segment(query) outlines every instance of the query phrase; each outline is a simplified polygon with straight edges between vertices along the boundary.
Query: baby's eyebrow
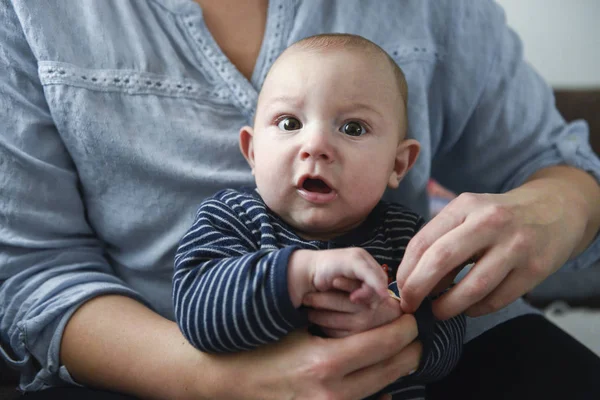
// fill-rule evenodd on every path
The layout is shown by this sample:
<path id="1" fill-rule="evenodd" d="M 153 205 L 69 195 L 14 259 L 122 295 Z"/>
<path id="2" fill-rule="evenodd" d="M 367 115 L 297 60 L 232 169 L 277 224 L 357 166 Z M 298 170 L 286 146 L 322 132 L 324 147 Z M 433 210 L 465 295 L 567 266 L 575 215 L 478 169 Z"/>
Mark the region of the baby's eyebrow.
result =
<path id="1" fill-rule="evenodd" d="M 380 117 L 384 116 L 380 111 L 370 105 L 366 103 L 351 103 L 346 107 L 344 109 L 344 113 L 350 113 L 360 111 L 366 111 L 371 112 L 376 114 Z"/>
<path id="2" fill-rule="evenodd" d="M 263 99 L 259 100 L 260 107 L 267 111 L 273 108 L 277 108 L 279 106 L 285 106 L 286 108 L 297 109 L 301 109 L 304 105 L 304 100 L 300 97 L 283 94 L 274 97 L 270 97 Z"/>
<path id="3" fill-rule="evenodd" d="M 264 104 L 267 106 L 271 106 L 271 105 L 279 103 L 290 104 L 297 106 L 301 106 L 303 104 L 303 100 L 295 96 L 283 94 L 279 95 L 265 99 Z"/>

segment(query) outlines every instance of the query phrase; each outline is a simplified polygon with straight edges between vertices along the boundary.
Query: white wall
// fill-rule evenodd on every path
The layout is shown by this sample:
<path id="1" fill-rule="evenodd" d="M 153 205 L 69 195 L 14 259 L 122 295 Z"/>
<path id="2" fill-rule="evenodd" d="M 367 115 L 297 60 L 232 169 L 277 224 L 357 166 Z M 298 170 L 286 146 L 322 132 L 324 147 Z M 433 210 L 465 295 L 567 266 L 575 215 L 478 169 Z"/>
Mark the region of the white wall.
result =
<path id="1" fill-rule="evenodd" d="M 600 0 L 496 0 L 505 10 L 508 23 L 520 36 L 523 41 L 525 57 L 544 78 L 554 87 L 565 88 L 600 87 Z"/>

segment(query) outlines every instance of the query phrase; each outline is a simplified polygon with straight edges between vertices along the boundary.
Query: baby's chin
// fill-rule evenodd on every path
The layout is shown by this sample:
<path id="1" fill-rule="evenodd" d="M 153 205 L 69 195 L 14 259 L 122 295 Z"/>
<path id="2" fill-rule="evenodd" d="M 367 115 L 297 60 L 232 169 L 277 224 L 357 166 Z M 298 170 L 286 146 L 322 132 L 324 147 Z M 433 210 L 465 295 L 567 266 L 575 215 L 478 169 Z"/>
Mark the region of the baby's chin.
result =
<path id="1" fill-rule="evenodd" d="M 328 241 L 341 236 L 347 233 L 361 224 L 363 220 L 355 221 L 344 224 L 340 224 L 335 226 L 316 223 L 309 224 L 307 223 L 288 222 L 294 229 L 294 230 L 302 239 L 311 240 Z"/>

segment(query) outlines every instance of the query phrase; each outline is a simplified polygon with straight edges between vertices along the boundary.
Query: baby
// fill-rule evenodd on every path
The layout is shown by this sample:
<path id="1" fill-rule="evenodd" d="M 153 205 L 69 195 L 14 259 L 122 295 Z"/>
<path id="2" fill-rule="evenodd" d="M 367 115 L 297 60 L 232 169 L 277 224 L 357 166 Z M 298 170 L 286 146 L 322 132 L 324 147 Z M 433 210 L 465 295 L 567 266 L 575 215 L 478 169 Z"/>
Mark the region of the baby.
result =
<path id="1" fill-rule="evenodd" d="M 407 137 L 407 84 L 401 69 L 379 46 L 359 36 L 340 34 L 310 36 L 290 46 L 272 65 L 260 93 L 253 127 L 243 127 L 240 132 L 240 147 L 255 176 L 256 190 L 223 190 L 202 203 L 192 227 L 182 240 L 176 256 L 173 293 L 176 319 L 185 337 L 198 349 L 208 352 L 232 352 L 250 349 L 279 339 L 291 331 L 308 325 L 307 308 L 302 303 L 306 295 L 314 292 L 335 291 L 348 295 L 351 302 L 375 308 L 389 296 L 388 287 L 409 241 L 424 224 L 424 219 L 400 205 L 380 200 L 387 187 L 395 189 L 417 158 L 420 143 Z M 443 322 L 434 319 L 429 301 L 424 301 L 415 315 L 423 348 L 421 363 L 415 374 L 401 378 L 382 392 L 404 399 L 425 397 L 424 383 L 444 377 L 455 365 L 461 352 L 465 323 L 463 315 Z M 348 327 L 336 326 L 335 321 L 323 321 L 317 328 L 324 334 L 348 331 Z M 389 285 L 398 295 L 395 282 Z M 390 266 L 385 273 L 382 264 Z"/>

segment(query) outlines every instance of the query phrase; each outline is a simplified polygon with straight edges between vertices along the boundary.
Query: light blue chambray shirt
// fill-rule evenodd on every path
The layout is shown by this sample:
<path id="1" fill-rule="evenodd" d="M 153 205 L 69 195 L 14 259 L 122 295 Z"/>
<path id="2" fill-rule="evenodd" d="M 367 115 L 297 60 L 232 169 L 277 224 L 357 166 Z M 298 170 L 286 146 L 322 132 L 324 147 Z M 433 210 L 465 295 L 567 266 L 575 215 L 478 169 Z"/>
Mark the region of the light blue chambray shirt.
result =
<path id="1" fill-rule="evenodd" d="M 253 184 L 251 173 L 238 148 L 238 128 L 251 122 L 258 91 L 273 60 L 290 44 L 309 35 L 326 32 L 349 32 L 362 35 L 384 47 L 403 69 L 408 79 L 410 135 L 423 144 L 419 159 L 398 190 L 385 195 L 427 216 L 426 182 L 431 175 L 456 192 L 502 192 L 521 184 L 531 173 L 543 167 L 558 164 L 576 165 L 600 178 L 600 163 L 588 146 L 588 129 L 583 121 L 567 125 L 555 109 L 551 90 L 523 60 L 520 41 L 506 26 L 502 11 L 491 1 L 430 1 L 272 0 L 269 5 L 266 32 L 250 83 L 226 59 L 207 30 L 200 7 L 191 0 L 91 0 L 23 1 L 0 1 L 0 283 L 0 331 L 4 358 L 22 369 L 21 389 L 36 390 L 72 381 L 58 357 L 62 331 L 70 315 L 87 299 L 105 293 L 119 293 L 139 299 L 164 316 L 172 319 L 171 286 L 174 253 L 179 239 L 190 226 L 200 200 L 222 188 Z M 569 267 L 583 267 L 600 257 L 599 239 Z M 497 313 L 485 322 L 491 325 L 500 318 Z"/>

